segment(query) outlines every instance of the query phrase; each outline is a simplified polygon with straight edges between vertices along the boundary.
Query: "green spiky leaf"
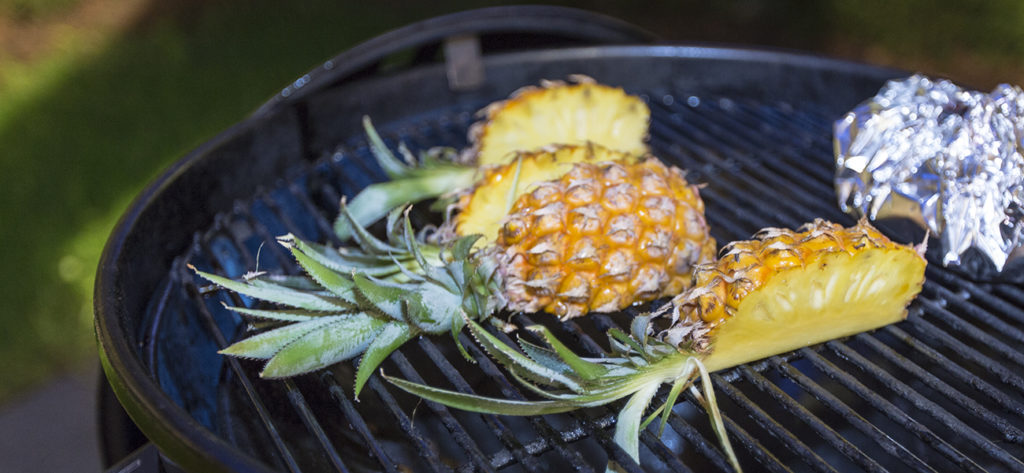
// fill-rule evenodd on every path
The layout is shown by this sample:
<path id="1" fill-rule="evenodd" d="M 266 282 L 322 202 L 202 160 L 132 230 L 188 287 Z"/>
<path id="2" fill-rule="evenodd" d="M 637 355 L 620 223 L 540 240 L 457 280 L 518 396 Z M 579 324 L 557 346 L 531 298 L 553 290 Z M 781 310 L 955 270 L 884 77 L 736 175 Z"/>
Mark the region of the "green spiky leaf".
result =
<path id="1" fill-rule="evenodd" d="M 614 441 L 628 453 L 633 460 L 639 463 L 639 434 L 644 412 L 660 386 L 660 381 L 643 386 L 632 395 L 624 408 L 619 412 L 613 437 Z"/>
<path id="2" fill-rule="evenodd" d="M 571 402 L 555 401 L 524 401 L 500 399 L 462 393 L 440 389 L 381 374 L 387 381 L 410 393 L 428 400 L 471 412 L 490 414 L 523 416 L 555 414 L 570 411 L 579 407 Z"/>
<path id="3" fill-rule="evenodd" d="M 260 281 L 269 285 L 275 285 L 295 290 L 311 292 L 327 292 L 323 288 L 310 278 L 304 275 L 267 274 L 263 273 L 252 277 L 246 277 L 246 281 Z"/>
<path id="4" fill-rule="evenodd" d="M 470 256 L 473 246 L 484 236 L 479 234 L 475 234 L 456 239 L 451 245 L 450 249 L 453 259 L 462 261 L 463 260 L 468 260 Z"/>
<path id="5" fill-rule="evenodd" d="M 608 369 L 599 364 L 584 360 L 567 347 L 546 327 L 542 325 L 534 325 L 526 328 L 541 335 L 548 344 L 556 353 L 562 361 L 571 367 L 574 374 L 579 377 L 586 380 L 594 380 L 606 375 L 608 373 Z"/>
<path id="6" fill-rule="evenodd" d="M 366 206 L 360 202 L 373 198 L 376 203 L 381 198 L 375 195 L 371 189 L 367 188 L 354 199 L 351 205 L 347 204 L 343 198 L 340 204 L 340 214 L 337 220 L 346 222 L 352 238 L 365 253 L 385 255 L 391 253 L 401 252 L 401 249 L 390 245 L 376 238 L 366 230 L 365 225 L 372 222 L 364 222 L 353 213 Z M 385 215 L 393 208 L 405 202 L 400 202 L 382 209 L 380 213 L 374 217 L 374 221 Z M 390 181 L 373 186 L 386 186 L 400 183 L 400 181 Z"/>
<path id="7" fill-rule="evenodd" d="M 356 271 L 376 277 L 386 277 L 400 272 L 398 266 L 404 263 L 398 263 L 396 257 L 392 254 L 383 255 L 367 254 L 362 252 L 342 251 L 326 246 L 302 240 L 293 235 L 289 234 L 278 238 L 279 243 L 287 247 L 293 247 L 318 263 L 331 270 L 339 273 L 346 274 Z"/>
<path id="8" fill-rule="evenodd" d="M 471 363 L 476 364 L 476 360 L 470 355 L 459 336 L 462 327 L 461 318 L 453 318 L 451 325 L 451 335 L 457 348 L 464 359 Z"/>
<path id="9" fill-rule="evenodd" d="M 309 256 L 293 245 L 288 247 L 298 263 L 309 276 L 326 289 L 341 299 L 348 301 L 354 300 L 354 284 L 352 280 L 337 272 L 330 269 L 322 264 L 316 259 Z"/>
<path id="10" fill-rule="evenodd" d="M 555 351 L 530 343 L 520 337 L 518 343 L 525 354 L 532 359 L 550 369 L 558 371 L 564 374 L 572 374 L 572 368 L 561 359 Z"/>
<path id="11" fill-rule="evenodd" d="M 398 179 L 372 184 L 363 189 L 348 205 L 348 215 L 341 215 L 334 221 L 334 231 L 340 240 L 345 241 L 356 236 L 360 229 L 384 217 L 391 211 L 400 206 L 436 197 L 454 190 L 471 187 L 474 183 L 477 169 L 467 166 L 449 164 L 436 166 L 429 168 L 419 168 Z"/>
<path id="12" fill-rule="evenodd" d="M 402 323 L 388 323 L 370 344 L 360 362 L 355 379 L 354 394 L 357 400 L 364 385 L 376 369 L 390 354 L 416 335 L 414 331 L 409 325 Z"/>
<path id="13" fill-rule="evenodd" d="M 534 361 L 498 339 L 471 320 L 467 320 L 467 324 L 475 338 L 488 353 L 504 366 L 524 378 L 537 383 L 552 386 L 563 387 L 577 393 L 586 391 L 574 377 L 549 368 Z"/>
<path id="14" fill-rule="evenodd" d="M 229 310 L 253 317 L 269 320 L 284 322 L 302 322 L 324 317 L 326 315 L 322 312 L 306 311 L 298 309 L 266 310 L 260 309 L 253 309 L 242 307 L 229 306 L 224 304 L 225 308 Z"/>
<path id="15" fill-rule="evenodd" d="M 353 357 L 364 351 L 378 333 L 383 329 L 385 321 L 363 314 L 356 314 L 321 325 L 297 338 L 282 348 L 270 359 L 260 375 L 265 378 L 277 378 L 293 376 L 316 370 Z"/>
<path id="16" fill-rule="evenodd" d="M 409 298 L 409 294 L 413 288 L 409 287 L 404 288 L 386 285 L 379 281 L 357 273 L 352 273 L 352 279 L 357 289 L 362 307 L 369 306 L 380 315 L 384 316 L 396 321 L 404 321 L 403 301 Z"/>
<path id="17" fill-rule="evenodd" d="M 229 290 L 260 300 L 313 311 L 332 312 L 344 312 L 351 309 L 351 305 L 345 301 L 337 298 L 291 288 L 286 286 L 260 279 L 253 279 L 243 282 L 230 279 L 200 271 L 189 265 L 199 276 Z"/>
<path id="18" fill-rule="evenodd" d="M 269 359 L 278 353 L 286 346 L 307 334 L 348 317 L 343 316 L 328 316 L 309 321 L 287 325 L 255 335 L 235 343 L 219 351 L 219 353 L 243 358 L 262 359 Z"/>
<path id="19" fill-rule="evenodd" d="M 402 233 L 404 230 L 402 219 L 407 216 L 406 209 L 409 207 L 397 207 L 388 213 L 386 221 L 386 231 L 391 245 L 398 247 L 403 246 L 404 242 L 402 238 Z"/>
<path id="20" fill-rule="evenodd" d="M 649 362 L 650 360 L 649 355 L 642 345 L 635 340 L 635 339 L 616 328 L 612 328 L 607 331 L 610 338 L 615 340 L 629 347 L 636 354 L 641 356 L 645 360 Z"/>
<path id="21" fill-rule="evenodd" d="M 451 292 L 443 287 L 431 282 L 424 282 L 419 285 L 415 293 L 407 294 L 408 310 L 411 323 L 428 333 L 438 334 L 450 331 L 456 319 L 461 319 L 462 309 L 462 296 Z"/>
<path id="22" fill-rule="evenodd" d="M 362 120 L 363 128 L 370 144 L 370 149 L 380 166 L 391 179 L 395 179 L 403 177 L 409 172 L 410 166 L 400 160 L 393 154 L 380 137 L 368 116 L 364 116 Z"/>

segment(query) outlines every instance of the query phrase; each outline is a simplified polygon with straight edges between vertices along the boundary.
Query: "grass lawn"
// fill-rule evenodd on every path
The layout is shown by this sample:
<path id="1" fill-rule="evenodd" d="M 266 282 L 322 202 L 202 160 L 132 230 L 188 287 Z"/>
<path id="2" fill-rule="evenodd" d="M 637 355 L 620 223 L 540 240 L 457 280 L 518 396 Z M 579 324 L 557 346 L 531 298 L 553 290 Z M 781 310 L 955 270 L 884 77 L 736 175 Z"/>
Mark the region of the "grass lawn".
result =
<path id="1" fill-rule="evenodd" d="M 0 381 L 0 401 L 60 370 L 95 362 L 91 299 L 94 273 L 104 241 L 132 197 L 165 166 L 249 113 L 287 83 L 337 53 L 365 39 L 416 20 L 480 5 L 469 1 L 417 2 L 251 1 L 189 2 L 170 8 L 157 1 L 126 0 L 140 10 L 126 25 L 96 29 L 56 25 L 52 43 L 28 61 L 0 53 L 0 256 L 6 266 L 0 280 Z M 630 1 L 594 1 L 577 4 L 631 20 L 668 38 L 742 42 L 794 47 L 946 74 L 986 88 L 1001 80 L 1020 82 L 1024 49 L 1024 9 L 1010 0 L 987 3 L 949 1 L 950 8 L 920 19 L 917 13 L 935 8 L 922 0 L 912 1 L 894 16 L 874 13 L 891 10 L 888 2 L 860 9 L 837 0 L 792 13 L 784 7 L 798 2 L 743 2 L 687 8 L 665 0 L 641 10 Z M 0 0 L 0 16 L 56 16 L 85 4 L 124 8 L 112 0 Z M 935 27 L 949 35 L 934 34 Z"/>
<path id="2" fill-rule="evenodd" d="M 62 369 L 95 362 L 91 299 L 95 270 L 104 241 L 132 197 L 163 168 L 210 137 L 244 117 L 291 80 L 348 47 L 391 28 L 438 13 L 435 8 L 370 8 L 368 3 L 344 3 L 316 0 L 286 7 L 269 0 L 250 2 L 222 2 L 189 11 L 142 13 L 144 24 L 110 32 L 99 47 L 77 47 L 75 41 L 96 32 L 66 32 L 62 45 L 30 64 L 0 63 L 0 182 L 0 246 L 6 270 L 0 278 L 0 333 L 4 334 L 0 346 L 0 401 Z"/>

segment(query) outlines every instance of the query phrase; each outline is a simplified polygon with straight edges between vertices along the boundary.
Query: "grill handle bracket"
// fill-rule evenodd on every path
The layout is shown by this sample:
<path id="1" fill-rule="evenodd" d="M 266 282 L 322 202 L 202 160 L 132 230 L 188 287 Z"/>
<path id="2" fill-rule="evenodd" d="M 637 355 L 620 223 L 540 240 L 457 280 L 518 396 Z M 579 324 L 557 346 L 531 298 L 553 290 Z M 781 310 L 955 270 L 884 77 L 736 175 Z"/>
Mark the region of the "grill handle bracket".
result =
<path id="1" fill-rule="evenodd" d="M 453 90 L 472 90 L 483 84 L 482 66 L 474 64 L 489 51 L 506 51 L 564 46 L 650 44 L 657 39 L 653 33 L 621 20 L 600 14 L 573 8 L 550 6 L 501 6 L 469 10 L 429 19 L 396 29 L 362 43 L 331 59 L 287 86 L 253 113 L 253 117 L 268 116 L 297 105 L 319 92 L 339 86 L 349 80 L 393 72 L 418 65 L 436 58 L 438 49 L 443 48 L 448 58 L 450 84 Z M 403 66 L 388 63 L 388 58 L 409 50 L 414 51 L 412 63 Z M 477 50 L 471 40 L 474 36 Z"/>
<path id="2" fill-rule="evenodd" d="M 447 77 L 450 90 L 456 91 L 470 91 L 479 88 L 485 81 L 486 77 L 481 55 L 481 49 L 480 38 L 475 35 L 461 35 L 447 38 L 444 43 L 444 51 Z"/>

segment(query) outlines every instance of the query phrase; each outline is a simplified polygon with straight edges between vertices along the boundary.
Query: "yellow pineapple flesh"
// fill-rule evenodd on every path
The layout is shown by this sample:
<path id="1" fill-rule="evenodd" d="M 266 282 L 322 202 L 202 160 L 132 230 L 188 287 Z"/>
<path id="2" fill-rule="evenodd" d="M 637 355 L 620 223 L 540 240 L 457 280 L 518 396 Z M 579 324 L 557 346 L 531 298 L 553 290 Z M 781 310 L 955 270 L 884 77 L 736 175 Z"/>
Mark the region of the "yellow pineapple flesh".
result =
<path id="1" fill-rule="evenodd" d="M 495 102 L 480 112 L 485 118 L 470 129 L 471 155 L 480 166 L 507 164 L 515 158 L 517 152 L 538 150 L 552 144 L 580 145 L 590 142 L 627 153 L 641 155 L 647 152 L 646 141 L 650 116 L 649 107 L 639 98 L 625 93 L 622 89 L 594 83 L 592 79 L 576 76 L 578 83 L 546 82 L 540 87 L 530 87 L 519 90 L 506 100 Z"/>
<path id="2" fill-rule="evenodd" d="M 892 242 L 864 220 L 849 228 L 817 219 L 799 232 L 781 229 L 767 229 L 752 240 L 733 243 L 724 248 L 725 253 L 716 263 L 695 269 L 693 288 L 679 295 L 674 301 L 682 320 L 678 327 L 687 327 L 687 322 L 705 332 L 710 343 L 704 363 L 711 372 L 897 322 L 906 317 L 906 307 L 921 289 L 924 279 L 923 247 L 910 247 Z"/>
<path id="3" fill-rule="evenodd" d="M 654 157 L 640 162 L 598 162 L 594 159 L 579 160 L 565 175 L 537 184 L 531 191 L 521 195 L 505 215 L 497 240 L 497 246 L 504 251 L 505 291 L 510 309 L 529 312 L 542 310 L 567 318 L 594 312 L 615 312 L 636 303 L 676 293 L 688 286 L 694 265 L 714 260 L 715 244 L 709 234 L 698 189 L 687 182 L 681 169 L 666 166 Z M 599 147 L 579 147 L 591 153 Z"/>
<path id="4" fill-rule="evenodd" d="M 454 219 L 456 233 L 460 236 L 478 234 L 483 236 L 479 244 L 494 243 L 506 217 L 518 199 L 541 183 L 558 179 L 570 171 L 578 163 L 608 163 L 612 162 L 631 163 L 639 161 L 639 156 L 614 151 L 595 145 L 583 146 L 552 146 L 543 151 L 518 153 L 516 159 L 507 165 L 485 168 L 483 175 L 471 191 L 463 195 L 457 205 L 460 210 Z"/>

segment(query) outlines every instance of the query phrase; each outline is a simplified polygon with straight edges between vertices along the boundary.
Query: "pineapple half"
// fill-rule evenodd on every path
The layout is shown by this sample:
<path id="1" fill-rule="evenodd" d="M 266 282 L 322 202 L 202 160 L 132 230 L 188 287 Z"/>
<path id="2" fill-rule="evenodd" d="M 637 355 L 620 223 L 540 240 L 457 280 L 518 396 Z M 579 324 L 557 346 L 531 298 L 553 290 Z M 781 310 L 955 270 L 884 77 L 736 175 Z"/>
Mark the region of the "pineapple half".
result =
<path id="1" fill-rule="evenodd" d="M 363 122 L 374 154 L 390 180 L 368 186 L 348 206 L 358 224 L 368 225 L 382 218 L 391 210 L 399 206 L 441 196 L 463 192 L 482 179 L 494 178 L 494 168 L 501 169 L 521 157 L 523 153 L 538 153 L 559 145 L 581 145 L 593 144 L 618 152 L 632 160 L 645 154 L 650 110 L 640 98 L 625 93 L 622 89 L 599 84 L 586 76 L 571 76 L 574 83 L 559 81 L 543 81 L 540 87 L 527 87 L 513 93 L 509 99 L 492 103 L 477 113 L 483 118 L 471 126 L 468 133 L 471 146 L 459 153 L 449 148 L 435 148 L 417 159 L 403 146 L 399 147 L 404 160 L 395 159 L 365 117 Z M 347 222 L 340 216 L 336 223 L 336 232 L 343 241 L 351 236 Z"/>
<path id="2" fill-rule="evenodd" d="M 294 277 L 251 274 L 239 281 L 197 271 L 200 276 L 231 291 L 278 305 L 273 309 L 229 307 L 239 313 L 283 325 L 247 338 L 221 350 L 224 354 L 267 361 L 261 376 L 271 378 L 291 376 L 321 368 L 365 353 L 357 371 L 356 395 L 377 365 L 391 352 L 419 333 L 458 333 L 467 319 L 503 324 L 490 316 L 499 310 L 546 311 L 567 319 L 591 312 L 614 312 L 633 304 L 675 294 L 689 282 L 693 267 L 713 260 L 715 242 L 709 235 L 697 186 L 687 183 L 683 172 L 652 157 L 640 158 L 593 145 L 553 147 L 544 152 L 520 153 L 512 163 L 488 169 L 484 178 L 466 191 L 454 208 L 461 211 L 430 236 L 416 234 L 400 208 L 388 214 L 385 239 L 378 239 L 366 230 L 343 199 L 340 218 L 356 246 L 333 249 L 288 235 L 280 238 L 307 275 Z M 386 147 L 374 152 L 397 162 Z"/>
<path id="3" fill-rule="evenodd" d="M 612 352 L 601 358 L 583 358 L 570 351 L 543 326 L 531 326 L 549 346 L 542 347 L 520 339 L 521 352 L 509 346 L 473 322 L 468 322 L 472 332 L 484 348 L 528 389 L 547 399 L 533 402 L 496 399 L 447 391 L 394 378 L 386 378 L 407 391 L 438 402 L 470 411 L 512 415 L 540 415 L 605 404 L 626 397 L 630 398 L 619 415 L 614 439 L 639 463 L 638 435 L 643 426 L 662 412 L 662 428 L 679 393 L 688 387 L 705 405 L 728 457 L 737 471 L 741 470 L 727 438 L 706 373 L 900 321 L 906 317 L 906 308 L 923 287 L 925 265 L 924 244 L 913 247 L 893 243 L 864 220 L 849 228 L 817 219 L 799 231 L 766 228 L 753 240 L 731 243 L 717 262 L 699 267 L 694 274 L 695 284 L 656 312 L 633 319 L 630 335 L 612 328 L 608 333 Z M 662 384 L 672 385 L 666 402 L 645 420 L 642 415 Z M 694 385 L 698 376 L 703 378 L 703 397 Z"/>

